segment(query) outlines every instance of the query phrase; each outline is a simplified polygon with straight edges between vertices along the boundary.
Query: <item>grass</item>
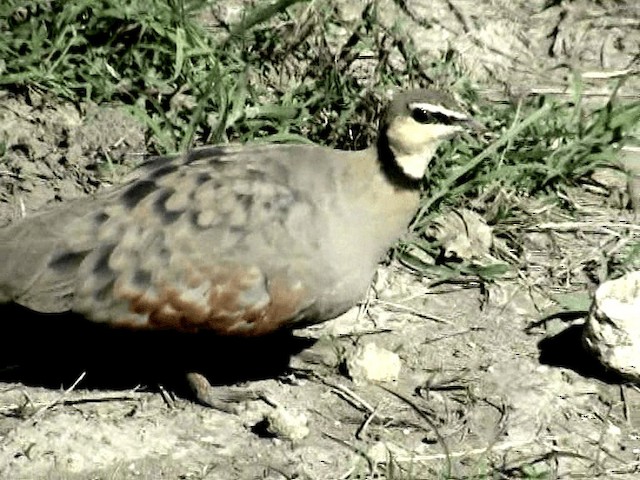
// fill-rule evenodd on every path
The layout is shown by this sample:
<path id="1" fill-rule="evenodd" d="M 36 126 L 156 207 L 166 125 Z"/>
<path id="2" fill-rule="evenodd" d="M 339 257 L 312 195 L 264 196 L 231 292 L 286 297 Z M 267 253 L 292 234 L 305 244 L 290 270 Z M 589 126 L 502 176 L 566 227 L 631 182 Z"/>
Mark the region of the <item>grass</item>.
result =
<path id="1" fill-rule="evenodd" d="M 498 234 L 506 232 L 503 226 L 511 225 L 515 221 L 526 224 L 516 204 L 524 197 L 545 198 L 552 202 L 559 202 L 557 191 L 589 181 L 589 177 L 597 168 L 612 167 L 619 149 L 634 138 L 632 132 L 640 120 L 640 103 L 619 103 L 614 92 L 604 105 L 588 112 L 583 109 L 579 96 L 573 101 L 563 101 L 550 98 L 540 98 L 507 107 L 501 110 L 495 108 L 481 113 L 496 134 L 486 143 L 476 138 L 467 138 L 447 146 L 436 168 L 431 172 L 424 201 L 412 224 L 414 234 L 410 240 L 411 249 L 400 249 L 400 256 L 406 264 L 420 271 L 439 271 L 441 275 L 446 275 L 441 268 L 421 261 L 424 255 L 415 255 L 416 248 L 433 257 L 440 245 L 424 240 L 424 229 L 447 207 L 467 208 L 471 206 L 482 213 Z M 448 270 L 454 274 L 469 273 L 488 280 L 505 271 L 497 265 L 472 266 L 464 265 L 447 265 Z"/>
<path id="2" fill-rule="evenodd" d="M 149 152 L 165 153 L 179 151 L 196 144 L 251 141 L 312 142 L 348 149 L 363 148 L 374 139 L 382 99 L 388 90 L 435 83 L 455 92 L 470 105 L 491 133 L 481 137 L 466 137 L 443 147 L 426 180 L 424 201 L 412 224 L 410 236 L 394 250 L 398 258 L 418 272 L 441 280 L 471 276 L 486 280 L 496 279 L 519 262 L 508 256 L 498 257 L 494 263 L 452 262 L 437 264 L 439 244 L 424 235 L 427 228 L 442 212 L 452 208 L 469 208 L 481 213 L 510 250 L 517 251 L 519 239 L 512 231 L 533 220 L 519 205 L 522 198 L 535 198 L 570 209 L 558 192 L 587 181 L 594 170 L 610 163 L 617 150 L 630 140 L 640 120 L 640 103 L 620 103 L 614 93 L 600 108 L 585 109 L 579 80 L 575 82 L 573 98 L 533 97 L 502 105 L 481 103 L 481 97 L 459 67 L 455 53 L 449 52 L 444 58 L 425 60 L 402 32 L 401 22 L 386 28 L 375 1 L 370 1 L 355 26 L 346 23 L 330 3 L 289 0 L 257 3 L 228 25 L 208 30 L 202 16 L 214 0 L 76 0 L 72 1 L 4 0 L 0 4 L 0 87 L 22 95 L 32 90 L 76 103 L 89 102 L 123 104 L 147 127 Z M 640 256 L 640 245 L 631 243 L 621 252 L 625 264 Z M 536 469 L 527 464 L 517 478 L 544 478 Z M 390 461 L 384 474 L 389 478 L 408 478 Z M 494 466 L 487 458 L 487 472 Z"/>
<path id="3" fill-rule="evenodd" d="M 89 0 L 70 2 L 47 2 L 11 0 L 0 5 L 0 31 L 7 33 L 0 42 L 0 57 L 5 59 L 0 70 L 0 85 L 15 90 L 36 88 L 73 101 L 124 102 L 149 128 L 151 149 L 163 153 L 184 149 L 195 143 L 212 143 L 253 140 L 264 137 L 280 141 L 301 141 L 307 138 L 329 144 L 344 144 L 348 134 L 353 146 L 363 146 L 373 134 L 373 99 L 369 94 L 359 99 L 364 89 L 342 74 L 352 60 L 352 52 L 366 47 L 354 38 L 345 51 L 329 54 L 316 34 L 336 22 L 335 14 L 328 7 L 305 12 L 303 4 L 291 14 L 287 9 L 296 1 L 282 1 L 246 13 L 237 25 L 230 25 L 224 34 L 212 35 L 197 18 L 207 3 L 203 0 L 145 0 L 138 2 Z M 370 12 L 358 29 L 375 38 L 383 33 L 375 31 L 374 13 Z M 276 27 L 264 24 L 269 20 L 278 21 Z M 324 115 L 325 122 L 312 121 Z"/>

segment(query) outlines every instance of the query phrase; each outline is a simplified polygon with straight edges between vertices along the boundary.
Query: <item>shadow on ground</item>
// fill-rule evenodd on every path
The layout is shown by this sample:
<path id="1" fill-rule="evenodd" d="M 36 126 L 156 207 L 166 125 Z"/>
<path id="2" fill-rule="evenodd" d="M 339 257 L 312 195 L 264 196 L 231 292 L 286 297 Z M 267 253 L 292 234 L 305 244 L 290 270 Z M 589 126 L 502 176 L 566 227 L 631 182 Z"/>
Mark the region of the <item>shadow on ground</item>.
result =
<path id="1" fill-rule="evenodd" d="M 287 371 L 290 358 L 311 345 L 313 341 L 296 337 L 287 332 L 266 337 L 242 339 L 216 336 L 209 333 L 187 334 L 164 331 L 159 332 L 120 330 L 93 323 L 74 314 L 40 314 L 16 305 L 1 305 L 2 339 L 0 346 L 0 381 L 57 389 L 70 386 L 83 372 L 87 374 L 78 387 L 92 389 L 129 389 L 141 385 L 155 390 L 159 384 L 181 396 L 191 397 L 185 378 L 185 372 L 195 371 L 204 374 L 213 385 L 220 385 L 276 377 Z"/>
<path id="2" fill-rule="evenodd" d="M 540 355 L 539 357 L 540 363 L 556 367 L 566 368 L 574 371 L 580 375 L 587 378 L 593 378 L 609 384 L 619 384 L 626 381 L 618 375 L 605 369 L 605 367 L 598 361 L 594 355 L 586 350 L 582 341 L 583 325 L 572 325 L 554 336 L 546 338 L 540 341 L 538 345 Z"/>

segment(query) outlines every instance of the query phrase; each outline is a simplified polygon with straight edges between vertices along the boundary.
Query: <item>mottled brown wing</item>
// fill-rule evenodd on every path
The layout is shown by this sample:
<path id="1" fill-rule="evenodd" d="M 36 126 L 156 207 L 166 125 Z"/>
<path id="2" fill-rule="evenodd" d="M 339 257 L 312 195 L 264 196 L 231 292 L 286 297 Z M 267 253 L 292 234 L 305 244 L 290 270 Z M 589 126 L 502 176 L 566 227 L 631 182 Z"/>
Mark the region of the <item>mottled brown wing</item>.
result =
<path id="1" fill-rule="evenodd" d="M 186 330 L 211 329 L 220 333 L 254 335 L 276 330 L 311 313 L 315 299 L 312 288 L 314 253 L 319 241 L 309 224 L 315 207 L 306 194 L 287 185 L 287 169 L 269 155 L 277 155 L 277 148 L 260 151 L 216 147 L 197 150 L 181 157 L 157 159 L 144 165 L 135 173 L 133 182 L 94 201 L 93 207 L 74 204 L 54 217 L 69 220 L 67 225 L 50 225 L 45 216 L 15 227 L 35 238 L 51 235 L 52 242 L 38 247 L 37 275 L 13 291 L 14 300 L 33 308 L 48 311 L 67 305 L 92 320 L 137 328 L 166 328 Z M 12 249 L 30 259 L 33 243 L 25 238 L 23 244 Z M 1 274 L 8 275 L 20 265 L 16 264 Z M 259 158 L 259 162 L 247 157 L 247 152 Z M 50 301 L 54 308 L 43 308 Z"/>
<path id="2" fill-rule="evenodd" d="M 92 211 L 97 206 L 90 199 L 81 201 L 72 201 L 60 207 L 39 213 L 0 229 L 0 303 L 15 302 L 40 312 L 63 312 L 71 309 L 75 284 L 75 274 L 81 260 L 95 245 L 94 233 L 91 227 Z M 66 252 L 65 268 L 51 269 L 49 265 L 54 249 Z M 68 231 L 68 226 L 79 218 L 86 218 L 83 222 L 77 223 L 72 236 Z"/>

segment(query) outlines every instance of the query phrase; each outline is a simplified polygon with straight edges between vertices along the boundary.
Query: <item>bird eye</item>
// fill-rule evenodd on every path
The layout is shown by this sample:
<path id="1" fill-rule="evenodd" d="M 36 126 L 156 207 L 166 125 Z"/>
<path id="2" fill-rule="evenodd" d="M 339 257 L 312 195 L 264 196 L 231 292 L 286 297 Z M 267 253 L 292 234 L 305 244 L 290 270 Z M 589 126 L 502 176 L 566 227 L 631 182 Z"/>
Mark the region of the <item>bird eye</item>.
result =
<path id="1" fill-rule="evenodd" d="M 427 124 L 441 124 L 448 125 L 452 123 L 451 117 L 439 112 L 435 112 L 431 111 L 421 108 L 414 108 L 412 111 L 412 118 L 416 121 L 420 123 Z"/>

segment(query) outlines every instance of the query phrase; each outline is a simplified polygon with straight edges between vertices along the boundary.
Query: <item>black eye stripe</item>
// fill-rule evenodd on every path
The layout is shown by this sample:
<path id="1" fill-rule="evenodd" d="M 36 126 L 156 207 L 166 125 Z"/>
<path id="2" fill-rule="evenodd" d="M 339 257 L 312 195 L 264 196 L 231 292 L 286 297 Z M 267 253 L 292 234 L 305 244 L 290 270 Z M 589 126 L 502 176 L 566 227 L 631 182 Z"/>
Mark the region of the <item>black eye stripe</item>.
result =
<path id="1" fill-rule="evenodd" d="M 411 113 L 413 119 L 420 123 L 435 123 L 440 124 L 449 125 L 460 122 L 460 120 L 447 115 L 440 112 L 435 112 L 424 109 L 418 108 L 414 108 Z"/>

